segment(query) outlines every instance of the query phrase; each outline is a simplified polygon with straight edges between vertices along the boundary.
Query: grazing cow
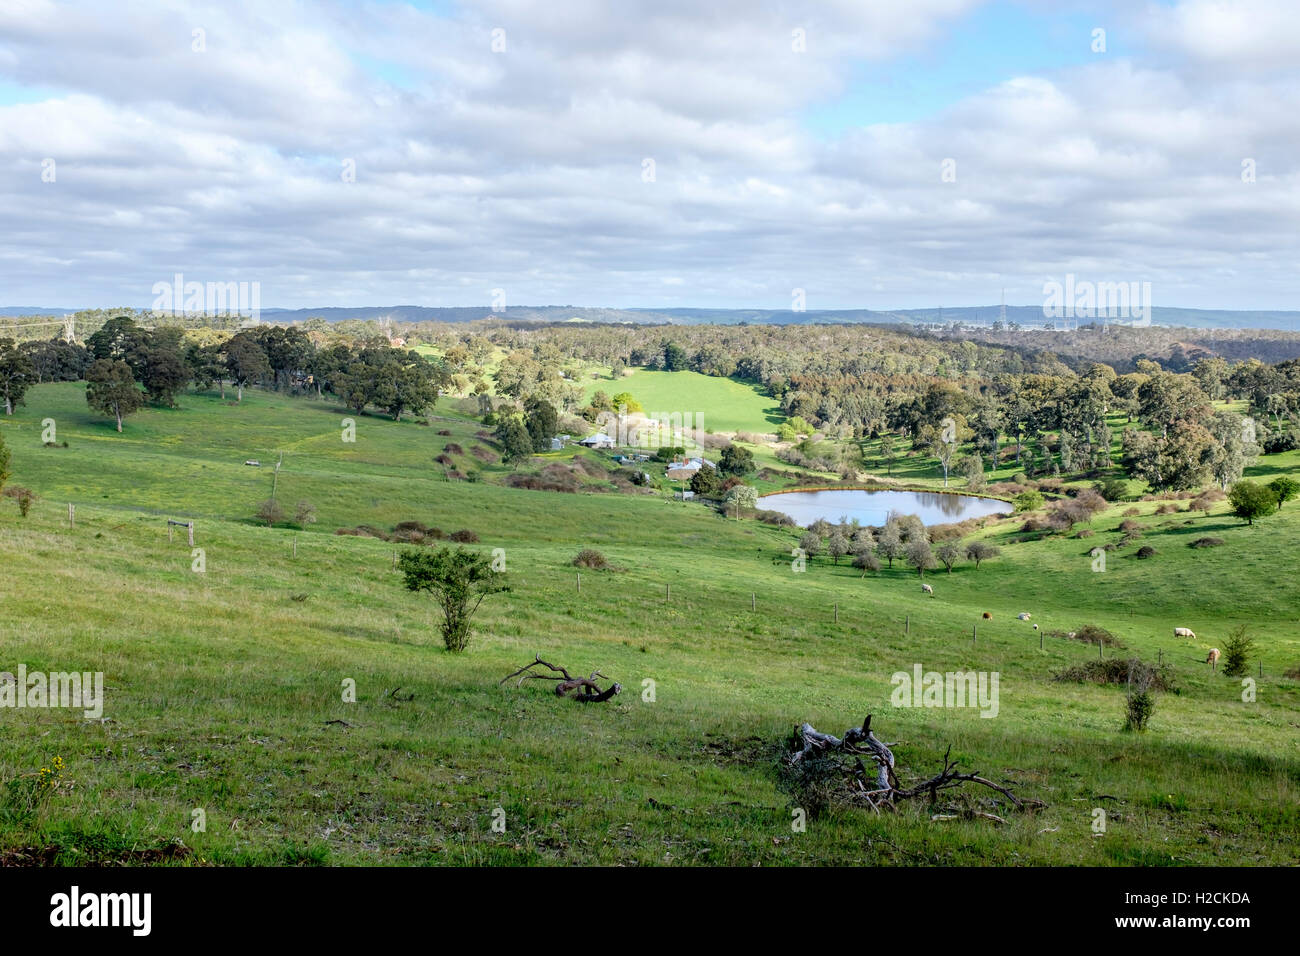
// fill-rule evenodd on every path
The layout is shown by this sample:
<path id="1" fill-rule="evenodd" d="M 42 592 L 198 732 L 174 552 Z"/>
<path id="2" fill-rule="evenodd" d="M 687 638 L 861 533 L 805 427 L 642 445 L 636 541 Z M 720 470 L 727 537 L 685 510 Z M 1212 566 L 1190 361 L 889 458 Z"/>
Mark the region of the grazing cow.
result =
<path id="1" fill-rule="evenodd" d="M 927 583 L 922 583 L 921 587 L 923 592 L 929 594 L 933 596 L 933 589 L 931 585 Z"/>
<path id="2" fill-rule="evenodd" d="M 1017 615 L 1019 620 L 1023 621 L 1027 621 L 1031 619 L 1031 614 L 1027 612 L 1022 612 Z"/>
<path id="3" fill-rule="evenodd" d="M 1195 639 L 1196 637 L 1195 633 L 1190 629 L 1185 627 L 1174 627 L 1174 637 L 1188 638 Z"/>
<path id="4" fill-rule="evenodd" d="M 1037 631 L 1038 629 L 1039 631 L 1039 626 L 1036 622 L 1033 626 L 1033 629 Z"/>
<path id="5" fill-rule="evenodd" d="M 1212 648 L 1207 655 L 1206 663 L 1212 666 L 1216 665 L 1221 653 L 1218 648 Z"/>
<path id="6" fill-rule="evenodd" d="M 991 613 L 986 611 L 987 612 L 983 612 L 983 618 L 987 620 L 992 618 L 990 617 L 992 617 Z"/>

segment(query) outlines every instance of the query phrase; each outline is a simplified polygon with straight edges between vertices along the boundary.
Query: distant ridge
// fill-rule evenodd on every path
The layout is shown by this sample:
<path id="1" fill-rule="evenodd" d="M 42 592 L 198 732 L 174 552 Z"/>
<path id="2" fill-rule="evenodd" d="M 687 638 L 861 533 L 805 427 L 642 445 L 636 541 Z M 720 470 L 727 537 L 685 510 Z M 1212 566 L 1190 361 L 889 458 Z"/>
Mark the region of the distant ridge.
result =
<path id="1" fill-rule="evenodd" d="M 955 322 L 962 325 L 989 328 L 1000 318 L 1001 304 L 981 306 L 894 310 L 812 310 L 797 312 L 787 309 L 643 308 L 622 309 L 580 306 L 513 306 L 497 312 L 485 306 L 433 307 L 410 305 L 288 309 L 262 308 L 262 319 L 278 323 L 294 323 L 316 318 L 332 322 L 355 320 L 458 323 L 493 318 L 506 321 L 548 323 L 571 322 L 696 325 L 701 324 L 766 324 L 770 325 L 871 323 L 878 324 L 949 325 Z M 1171 327 L 1239 329 L 1255 328 L 1300 331 L 1300 311 L 1264 310 L 1209 310 L 1153 306 L 1151 324 Z M 1054 325 L 1044 317 L 1041 306 L 1010 306 L 1005 306 L 1006 322 L 1035 329 Z M 79 310 L 42 307 L 0 307 L 0 317 L 60 316 Z M 1088 320 L 1070 320 L 1069 328 L 1089 324 Z M 1110 325 L 1132 324 L 1122 319 L 1107 319 Z M 1064 320 L 1055 324 L 1064 329 Z"/>

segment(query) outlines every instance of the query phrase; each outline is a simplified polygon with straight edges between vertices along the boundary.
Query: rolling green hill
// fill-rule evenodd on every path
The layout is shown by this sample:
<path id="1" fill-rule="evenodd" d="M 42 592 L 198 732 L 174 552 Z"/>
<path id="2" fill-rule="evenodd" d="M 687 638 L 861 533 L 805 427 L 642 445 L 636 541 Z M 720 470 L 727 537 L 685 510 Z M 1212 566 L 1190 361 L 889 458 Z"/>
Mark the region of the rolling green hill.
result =
<path id="1" fill-rule="evenodd" d="M 11 500 L 0 500 L 1 670 L 103 671 L 107 697 L 102 721 L 68 710 L 0 710 L 0 861 L 402 864 L 1295 864 L 1300 843 L 1300 681 L 1282 675 L 1300 666 L 1300 588 L 1295 579 L 1300 505 L 1248 527 L 1224 513 L 1153 515 L 1157 502 L 1139 504 L 1148 561 L 1113 551 L 1103 574 L 1091 571 L 1090 548 L 1119 539 L 1120 507 L 1097 516 L 1088 541 L 1069 535 L 1011 544 L 1019 519 L 987 529 L 1002 557 L 927 575 L 933 598 L 900 565 L 871 576 L 818 557 L 800 574 L 790 567 L 791 532 L 650 496 L 516 491 L 488 481 L 450 481 L 432 458 L 454 442 L 468 468 L 481 424 L 440 406 L 431 425 L 349 414 L 332 405 L 250 390 L 240 407 L 203 393 L 129 418 L 123 435 L 86 411 L 81 384 L 38 386 L 0 430 L 13 453 L 12 481 L 41 495 L 25 519 Z M 792 832 L 796 798 L 780 784 L 777 748 L 799 721 L 838 735 L 870 713 L 909 782 L 935 773 L 949 744 L 954 758 L 1048 807 L 1005 819 L 935 821 L 921 801 L 893 815 L 835 807 Z M 476 532 L 479 549 L 503 548 L 512 590 L 484 602 L 468 652 L 443 651 L 433 602 L 403 589 L 390 542 L 332 533 L 366 523 L 383 529 L 405 520 Z M 1173 662 L 1181 692 L 1160 695 L 1147 733 L 1123 733 L 1123 688 L 1052 682 L 1054 672 L 1098 657 L 1097 647 L 1039 633 L 1088 623 L 1112 629 L 1135 655 Z M 995 720 L 971 710 L 890 707 L 891 674 L 924 669 L 998 671 L 1001 699 Z M 497 684 L 536 654 L 584 674 L 598 669 L 624 687 L 611 703 L 585 706 L 555 697 L 544 682 Z M 1197 662 L 1240 623 L 1261 646 L 1255 701 L 1242 702 L 1242 684 Z M 269 492 L 280 451 L 279 498 L 312 501 L 320 519 L 306 530 L 259 527 L 250 515 Z M 713 427 L 765 417 L 770 401 L 739 396 Z M 570 561 L 581 547 L 600 548 L 618 570 L 577 574 Z M 203 572 L 181 534 L 168 542 L 167 517 L 194 519 Z M 32 797 L 39 770 L 63 758 L 63 781 Z M 50 416 L 68 447 L 41 447 L 41 420 Z M 655 411 L 657 395 L 639 392 L 634 375 L 619 382 Z M 1186 546 L 1204 534 L 1224 540 L 1217 549 Z M 1095 807 L 1108 813 L 1106 834 L 1092 832 Z M 355 418 L 356 442 L 342 441 L 342 418 Z M 357 702 L 340 699 L 345 680 L 356 681 Z M 1174 639 L 1173 626 L 1192 626 L 1196 640 Z M 193 811 L 205 811 L 206 831 L 192 831 Z M 505 833 L 491 829 L 496 809 L 504 811 Z M 486 477 L 509 469 L 481 462 Z"/>

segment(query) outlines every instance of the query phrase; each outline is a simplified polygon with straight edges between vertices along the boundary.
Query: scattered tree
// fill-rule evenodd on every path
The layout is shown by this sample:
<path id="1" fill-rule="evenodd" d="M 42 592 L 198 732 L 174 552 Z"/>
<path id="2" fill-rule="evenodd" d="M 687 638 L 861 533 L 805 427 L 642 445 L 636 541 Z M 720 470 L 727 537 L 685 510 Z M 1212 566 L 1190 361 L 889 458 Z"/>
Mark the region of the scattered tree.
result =
<path id="1" fill-rule="evenodd" d="M 722 474 L 727 475 L 744 476 L 753 472 L 755 468 L 752 452 L 746 448 L 732 444 L 723 449 L 720 457 L 718 470 Z"/>
<path id="2" fill-rule="evenodd" d="M 1234 514 L 1252 526 L 1255 519 L 1271 515 L 1279 505 L 1273 491 L 1269 488 L 1248 480 L 1242 480 L 1233 485 L 1228 496 Z"/>
<path id="3" fill-rule="evenodd" d="M 129 365 L 121 359 L 97 359 L 87 373 L 86 401 L 91 409 L 115 417 L 117 430 L 121 433 L 124 418 L 138 410 L 144 403 L 144 395 L 137 385 Z"/>
<path id="4" fill-rule="evenodd" d="M 1001 552 L 999 548 L 984 541 L 978 540 L 970 543 L 967 547 L 965 552 L 967 559 L 974 561 L 977 569 L 982 561 L 997 557 Z"/>
<path id="5" fill-rule="evenodd" d="M 1268 488 L 1273 492 L 1279 511 L 1285 502 L 1295 497 L 1300 491 L 1300 483 L 1287 476 L 1280 476 L 1269 483 Z"/>
<path id="6" fill-rule="evenodd" d="M 436 551 L 405 551 L 398 561 L 408 591 L 427 591 L 439 602 L 443 615 L 441 630 L 447 651 L 457 652 L 465 650 L 471 634 L 471 619 L 484 599 L 489 595 L 510 590 L 504 573 L 493 571 L 491 561 L 487 556 L 463 549 L 442 548 Z"/>
<path id="7" fill-rule="evenodd" d="M 255 516 L 269 527 L 285 520 L 286 515 L 282 507 L 275 498 L 264 500 L 255 511 Z"/>
<path id="8" fill-rule="evenodd" d="M 308 524 L 315 523 L 317 519 L 316 507 L 306 500 L 299 500 L 295 508 L 295 523 L 300 527 L 306 527 Z"/>
<path id="9" fill-rule="evenodd" d="M 961 542 L 955 539 L 950 539 L 940 542 L 934 549 L 934 557 L 945 566 L 946 571 L 950 574 L 954 565 L 958 562 L 964 552 Z"/>
<path id="10" fill-rule="evenodd" d="M 24 397 L 28 387 L 36 381 L 35 369 L 27 354 L 16 346 L 13 339 L 4 338 L 0 340 L 0 397 L 4 400 L 5 415 L 12 415 L 15 407 L 24 403 Z"/>
<path id="11" fill-rule="evenodd" d="M 909 541 L 905 548 L 905 554 L 908 564 L 917 570 L 919 576 L 923 578 L 925 570 L 935 567 L 934 556 L 928 541 L 923 538 L 916 538 Z"/>

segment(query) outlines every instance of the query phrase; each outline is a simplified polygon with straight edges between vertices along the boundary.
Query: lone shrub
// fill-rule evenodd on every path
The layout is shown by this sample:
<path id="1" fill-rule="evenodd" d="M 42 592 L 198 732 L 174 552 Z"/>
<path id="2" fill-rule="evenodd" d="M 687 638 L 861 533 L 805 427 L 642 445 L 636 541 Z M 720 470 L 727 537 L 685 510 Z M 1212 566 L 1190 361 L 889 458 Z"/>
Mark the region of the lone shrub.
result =
<path id="1" fill-rule="evenodd" d="M 447 651 L 460 652 L 467 646 L 471 633 L 470 621 L 484 598 L 492 594 L 510 590 L 504 573 L 493 572 L 491 559 L 484 555 L 462 549 L 443 548 L 436 551 L 406 551 L 400 556 L 399 566 L 404 576 L 405 587 L 411 591 L 427 591 L 438 601 L 443 613 L 441 631 Z"/>
<path id="2" fill-rule="evenodd" d="M 21 516 L 25 519 L 28 515 L 32 504 L 38 497 L 30 489 L 20 486 L 15 485 L 7 488 L 3 491 L 4 496 L 14 498 L 18 507 Z"/>
<path id="3" fill-rule="evenodd" d="M 480 541 L 479 537 L 474 531 L 467 529 L 462 529 L 451 533 L 448 537 L 451 541 L 459 543 L 476 543 Z"/>
<path id="4" fill-rule="evenodd" d="M 596 570 L 606 569 L 610 566 L 603 553 L 595 549 L 583 549 L 572 560 L 573 566 Z"/>
<path id="5" fill-rule="evenodd" d="M 1148 690 L 1132 690 L 1126 697 L 1126 720 L 1125 729 L 1141 732 L 1145 731 L 1150 718 L 1154 711 L 1155 705 L 1154 695 Z"/>
<path id="6" fill-rule="evenodd" d="M 1224 543 L 1223 539 L 1216 537 L 1209 536 L 1196 539 L 1189 543 L 1189 547 L 1196 548 L 1206 548 L 1222 546 Z"/>
<path id="7" fill-rule="evenodd" d="M 1227 676 L 1233 677 L 1242 676 L 1246 674 L 1250 656 L 1254 649 L 1253 639 L 1248 636 L 1244 625 L 1240 625 L 1231 632 L 1224 642 L 1224 658 L 1223 673 Z"/>
<path id="8" fill-rule="evenodd" d="M 268 499 L 260 504 L 255 512 L 255 516 L 269 527 L 285 520 L 285 512 L 276 499 Z"/>
<path id="9" fill-rule="evenodd" d="M 301 527 L 305 527 L 309 524 L 315 523 L 317 519 L 316 510 L 315 506 L 304 499 L 297 502 L 295 509 L 295 523 Z"/>

